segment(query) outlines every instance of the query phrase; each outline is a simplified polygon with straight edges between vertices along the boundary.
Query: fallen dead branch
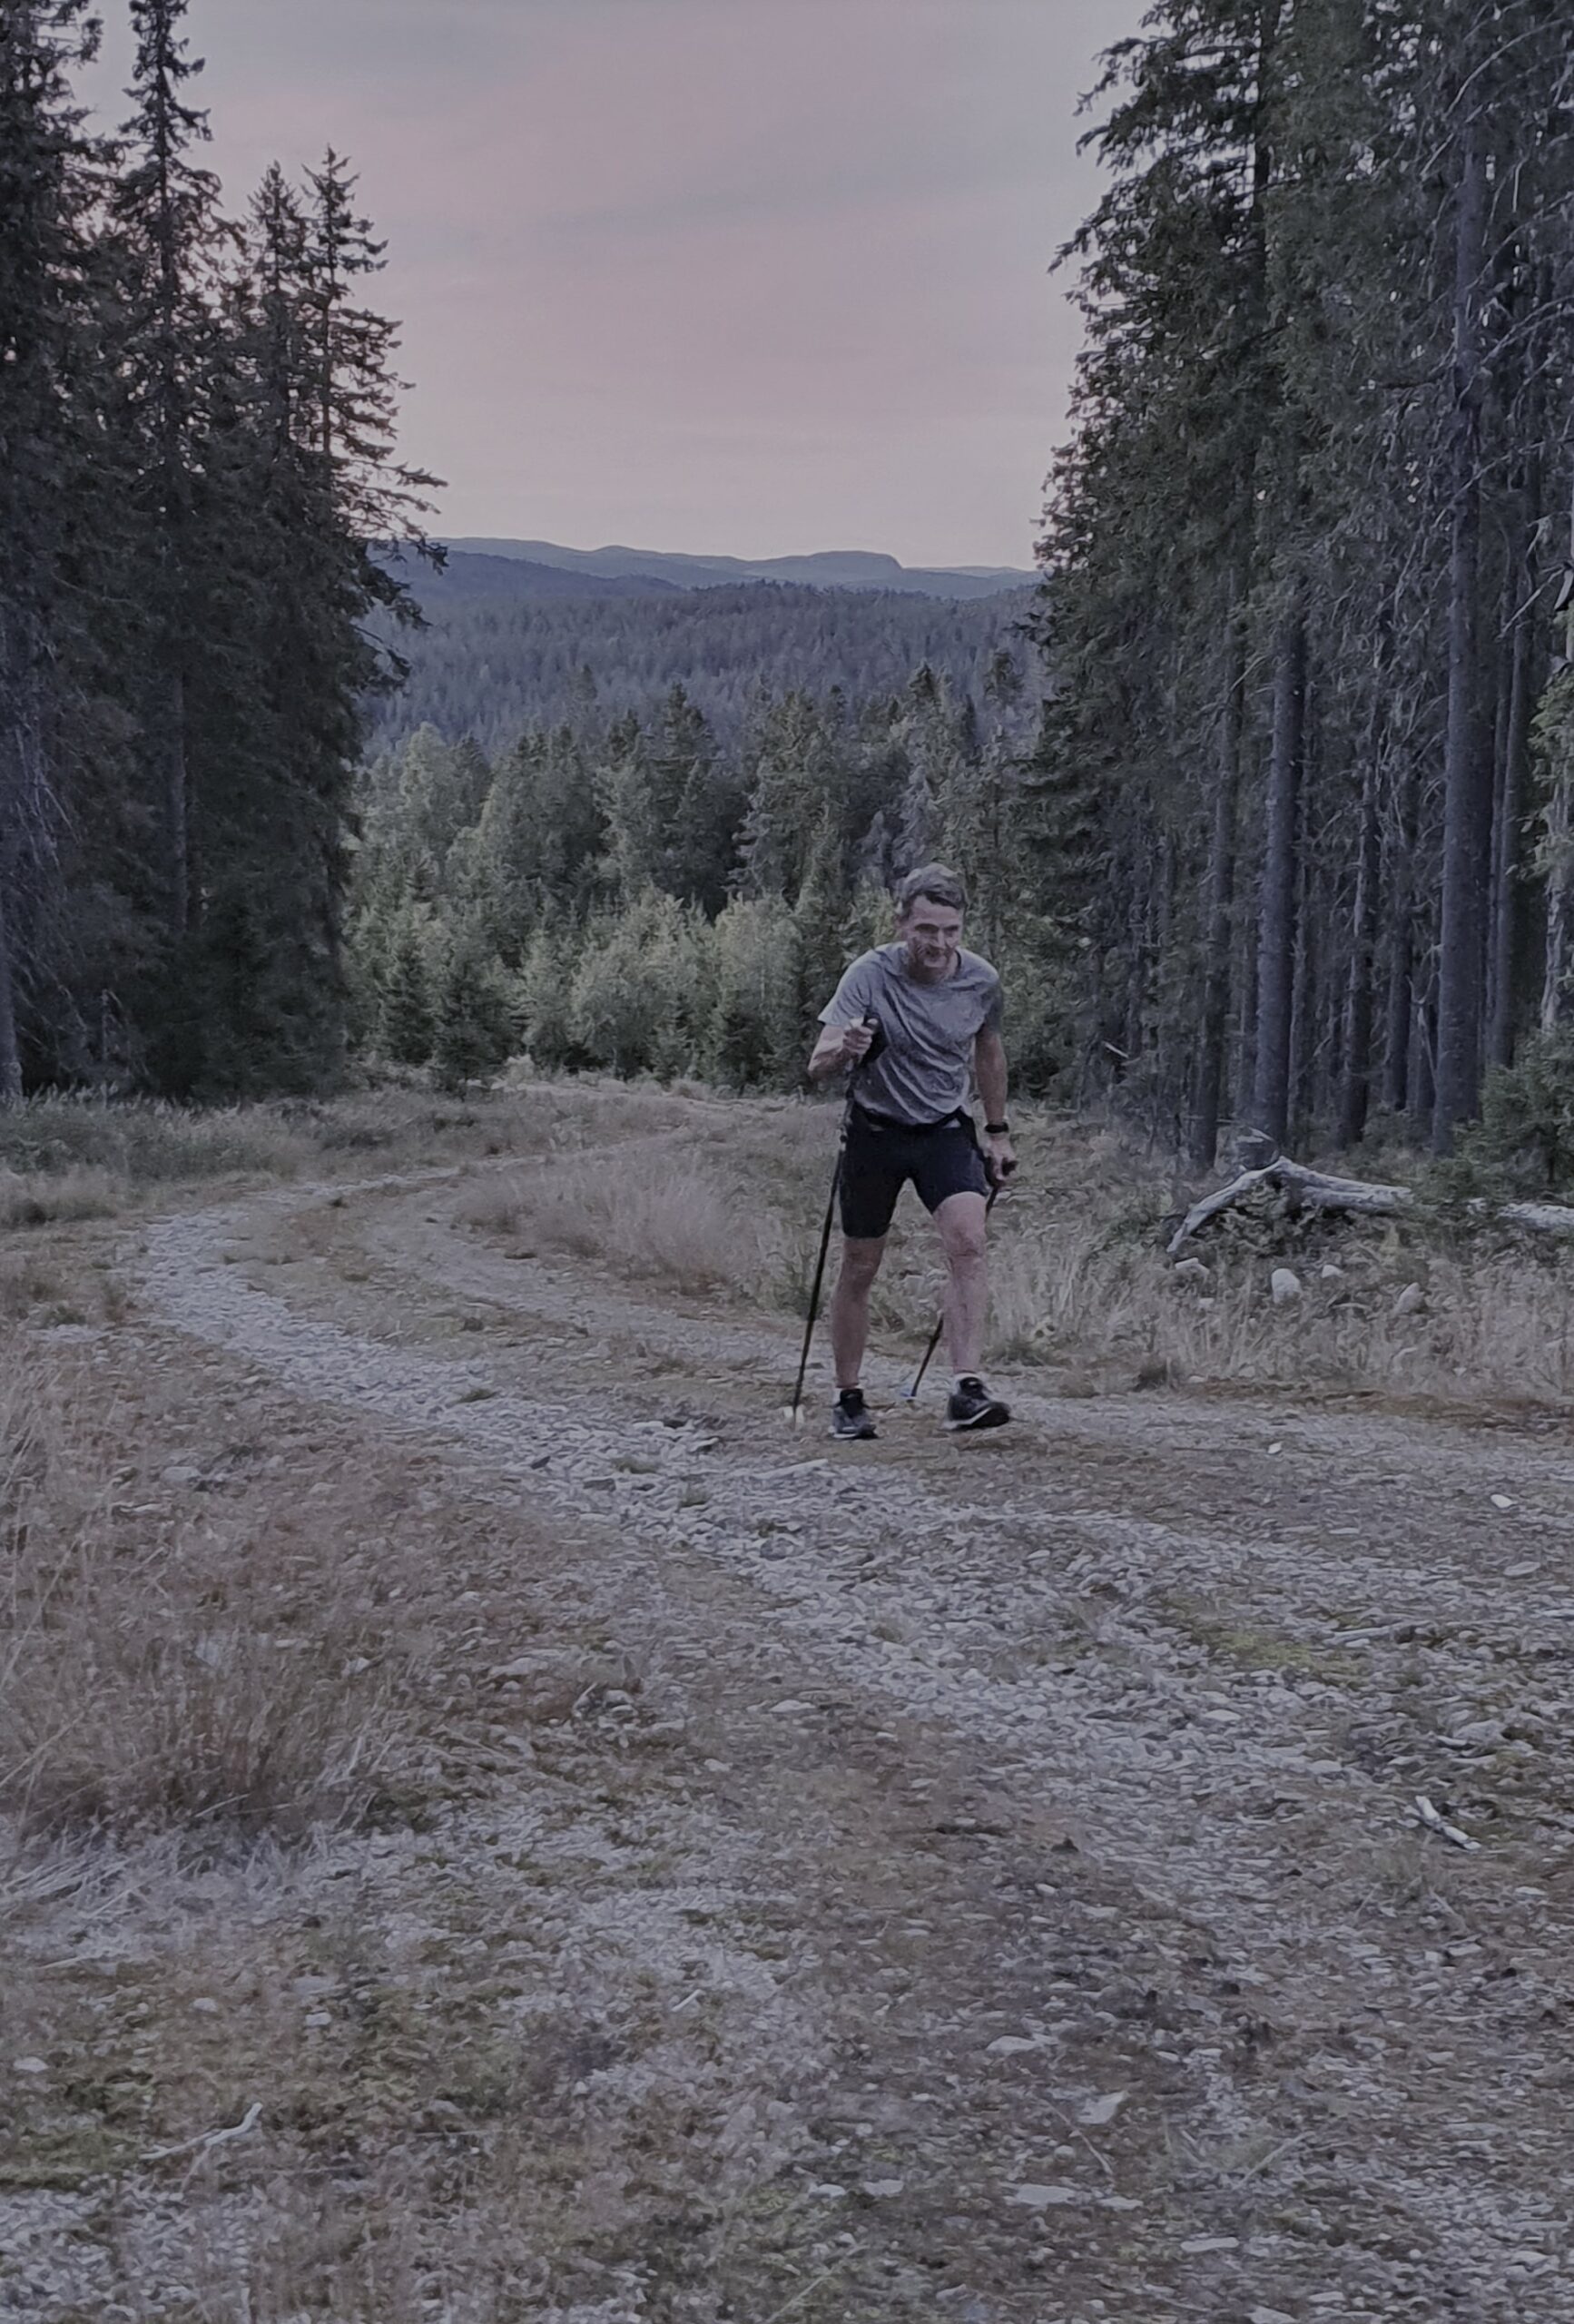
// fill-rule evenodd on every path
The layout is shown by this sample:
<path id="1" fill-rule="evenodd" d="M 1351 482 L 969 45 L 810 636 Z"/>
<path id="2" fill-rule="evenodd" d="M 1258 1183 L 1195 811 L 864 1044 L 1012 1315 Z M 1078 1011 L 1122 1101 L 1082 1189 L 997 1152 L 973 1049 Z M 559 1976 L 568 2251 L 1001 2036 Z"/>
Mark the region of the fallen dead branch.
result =
<path id="1" fill-rule="evenodd" d="M 261 2102 L 252 2102 L 239 2122 L 212 2130 L 172 2145 L 149 2151 L 142 2159 L 146 2166 L 194 2153 L 206 2154 L 219 2146 L 235 2142 L 249 2135 L 259 2125 L 262 2113 Z"/>
<path id="2" fill-rule="evenodd" d="M 1289 1190 L 1303 1206 L 1364 1216 L 1385 1216 L 1414 1208 L 1414 1192 L 1406 1187 L 1346 1178 L 1313 1170 L 1284 1156 L 1276 1156 L 1264 1165 L 1248 1169 L 1192 1206 L 1168 1242 L 1167 1254 L 1173 1258 L 1199 1229 L 1264 1187 Z M 1552 1204 L 1512 1202 L 1494 1207 L 1480 1202 L 1471 1207 L 1501 1222 L 1530 1230 L 1574 1237 L 1574 1207 Z"/>

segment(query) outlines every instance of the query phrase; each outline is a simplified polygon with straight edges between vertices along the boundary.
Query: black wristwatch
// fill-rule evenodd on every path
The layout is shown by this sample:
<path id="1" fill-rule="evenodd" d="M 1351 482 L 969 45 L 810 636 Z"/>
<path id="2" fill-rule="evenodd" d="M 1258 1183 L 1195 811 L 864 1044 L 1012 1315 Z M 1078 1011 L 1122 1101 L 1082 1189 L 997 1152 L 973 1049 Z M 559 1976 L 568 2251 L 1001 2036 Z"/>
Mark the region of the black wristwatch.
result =
<path id="1" fill-rule="evenodd" d="M 985 1122 L 985 1134 L 993 1137 L 1008 1137 L 1010 1133 L 1010 1125 L 1007 1122 L 995 1123 Z"/>

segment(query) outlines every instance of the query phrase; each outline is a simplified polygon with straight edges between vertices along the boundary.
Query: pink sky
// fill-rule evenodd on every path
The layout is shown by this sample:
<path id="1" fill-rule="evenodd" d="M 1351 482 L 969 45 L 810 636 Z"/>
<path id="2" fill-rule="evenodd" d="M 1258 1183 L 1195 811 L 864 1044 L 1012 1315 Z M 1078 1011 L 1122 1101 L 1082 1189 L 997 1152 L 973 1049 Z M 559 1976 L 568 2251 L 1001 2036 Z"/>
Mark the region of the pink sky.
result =
<path id="1" fill-rule="evenodd" d="M 1048 262 L 1097 194 L 1094 166 L 1076 154 L 1077 105 L 1099 47 L 1136 26 L 1141 0 L 192 0 L 189 25 L 228 199 L 237 207 L 271 157 L 294 169 L 333 142 L 359 168 L 363 202 L 390 243 L 378 299 L 405 323 L 406 456 L 447 478 L 437 529 L 762 556 L 832 547 L 885 548 L 909 563 L 1029 563 L 1049 455 L 1061 432 L 1078 322 Z M 128 50 L 117 0 L 104 0 L 109 51 L 95 89 L 123 80 Z"/>

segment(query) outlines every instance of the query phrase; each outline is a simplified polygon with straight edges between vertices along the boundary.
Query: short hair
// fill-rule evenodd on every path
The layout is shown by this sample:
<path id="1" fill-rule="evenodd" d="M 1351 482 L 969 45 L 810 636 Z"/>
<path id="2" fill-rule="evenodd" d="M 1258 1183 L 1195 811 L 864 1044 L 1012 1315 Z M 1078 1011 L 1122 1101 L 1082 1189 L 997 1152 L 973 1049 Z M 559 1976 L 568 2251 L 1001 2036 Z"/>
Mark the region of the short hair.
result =
<path id="1" fill-rule="evenodd" d="M 932 863 L 915 870 L 904 878 L 898 888 L 896 901 L 899 918 L 905 921 L 917 902 L 921 899 L 965 913 L 967 907 L 966 889 L 959 876 L 943 865 Z"/>

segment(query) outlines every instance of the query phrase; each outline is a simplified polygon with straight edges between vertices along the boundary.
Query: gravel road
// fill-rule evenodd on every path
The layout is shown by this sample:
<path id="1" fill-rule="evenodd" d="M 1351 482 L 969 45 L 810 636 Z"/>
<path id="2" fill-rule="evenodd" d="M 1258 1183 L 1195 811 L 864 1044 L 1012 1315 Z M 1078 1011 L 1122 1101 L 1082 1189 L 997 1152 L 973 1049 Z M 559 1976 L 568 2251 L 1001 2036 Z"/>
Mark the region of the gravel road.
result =
<path id="1" fill-rule="evenodd" d="M 792 2034 L 762 2039 L 777 2086 L 763 2095 L 746 2037 L 716 2071 L 780 2116 L 769 2170 L 797 2174 L 840 2219 L 798 2317 L 1270 2324 L 1285 2318 L 1574 2319 L 1569 2265 L 1574 2066 L 1569 2010 L 1574 1827 L 1563 1747 L 1574 1705 L 1574 1452 L 1563 1425 L 1471 1427 L 1330 1406 L 1152 1393 L 1058 1402 L 1010 1379 L 1017 1426 L 961 1443 L 890 1398 L 899 1367 L 876 1376 L 881 1441 L 848 1450 L 782 1423 L 794 1327 L 632 1290 L 585 1268 L 508 1257 L 456 1223 L 453 1179 L 290 1191 L 160 1223 L 147 1235 L 141 1292 L 164 1327 L 379 1436 L 432 1444 L 481 1492 L 579 1529 L 583 1587 L 637 1648 L 649 1685 L 605 1714 L 668 1722 L 686 1785 L 791 1891 Z M 725 2305 L 664 2308 L 641 2295 L 560 2311 L 584 2319 L 741 2314 Z M 1422 1829 L 1423 1796 L 1472 1846 Z"/>

